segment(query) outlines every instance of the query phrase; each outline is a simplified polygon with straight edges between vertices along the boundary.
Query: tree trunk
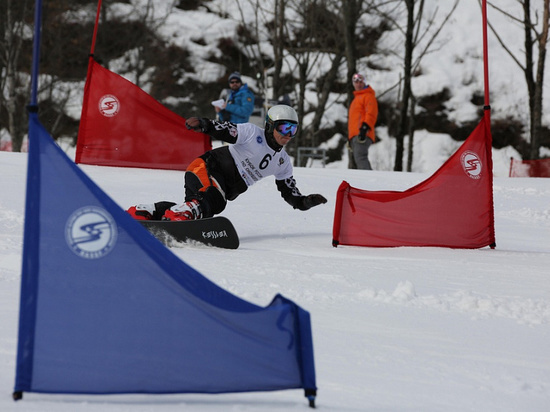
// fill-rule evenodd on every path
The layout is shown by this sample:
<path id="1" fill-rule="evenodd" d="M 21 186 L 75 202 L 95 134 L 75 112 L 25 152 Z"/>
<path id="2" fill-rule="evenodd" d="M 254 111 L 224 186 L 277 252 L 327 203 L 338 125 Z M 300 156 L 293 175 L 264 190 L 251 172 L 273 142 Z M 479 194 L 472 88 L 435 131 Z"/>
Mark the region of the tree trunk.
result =
<path id="1" fill-rule="evenodd" d="M 400 114 L 400 118 L 397 135 L 396 136 L 396 151 L 394 171 L 403 171 L 403 166 L 404 142 L 404 137 L 407 131 L 408 113 L 409 102 L 411 95 L 411 83 L 412 57 L 414 45 L 413 42 L 414 20 L 414 6 L 415 0 L 405 0 L 407 11 L 407 24 L 405 42 L 404 75 L 404 80 L 403 95 L 401 101 Z"/>
<path id="2" fill-rule="evenodd" d="M 326 75 L 323 83 L 323 87 L 321 91 L 313 120 L 310 127 L 312 131 L 311 146 L 316 148 L 319 144 L 318 137 L 318 130 L 320 129 L 320 125 L 326 109 L 326 104 L 330 95 L 330 90 L 337 77 L 342 59 L 344 55 L 344 50 L 340 50 L 334 57 L 331 67 Z"/>
<path id="3" fill-rule="evenodd" d="M 273 85 L 273 99 L 277 99 L 282 93 L 281 86 L 282 88 L 281 75 L 283 62 L 284 42 L 284 33 L 285 21 L 284 17 L 286 5 L 286 0 L 276 0 L 275 7 L 275 22 L 276 24 L 274 30 L 273 42 L 274 62 Z"/>
<path id="4" fill-rule="evenodd" d="M 353 91 L 354 89 L 351 83 L 352 75 L 357 72 L 356 62 L 358 57 L 355 45 L 356 44 L 355 35 L 358 20 L 361 15 L 362 0 L 343 0 L 343 17 L 345 28 L 345 54 L 347 65 L 347 105 L 348 109 L 354 97 Z M 348 145 L 348 168 L 353 169 L 358 169 Z M 346 133 L 346 140 L 348 137 Z"/>
<path id="5" fill-rule="evenodd" d="M 353 74 L 357 71 L 356 67 L 357 55 L 355 44 L 355 32 L 358 19 L 360 16 L 360 2 L 356 0 L 343 0 L 343 19 L 345 27 L 345 52 L 347 67 L 347 77 L 348 83 L 347 88 L 348 92 L 347 99 L 347 104 L 348 108 L 353 98 L 353 87 L 349 82 Z"/>
<path id="6" fill-rule="evenodd" d="M 530 15 L 530 0 L 524 0 L 522 5 L 524 14 L 523 18 L 525 57 L 525 63 L 524 74 L 528 91 L 530 122 L 530 127 L 531 146 L 532 148 L 535 132 L 535 120 L 534 116 L 535 100 L 535 81 L 533 75 L 534 70 L 533 55 L 533 48 L 532 29 Z M 523 155 L 526 157 L 531 158 L 531 153 Z"/>
<path id="7" fill-rule="evenodd" d="M 414 140 L 415 120 L 415 116 L 416 100 L 414 96 L 411 96 L 411 105 L 408 129 L 409 141 L 408 149 L 407 164 L 407 171 L 410 172 L 412 171 L 413 158 L 414 152 Z"/>
<path id="8" fill-rule="evenodd" d="M 547 48 L 549 25 L 549 6 L 550 0 L 545 0 L 544 4 L 543 19 L 543 28 L 539 38 L 537 39 L 538 47 L 538 60 L 535 87 L 533 93 L 532 122 L 532 130 L 530 150 L 530 159 L 538 159 L 540 156 L 540 151 L 542 128 L 543 93 L 545 61 Z"/>
<path id="9" fill-rule="evenodd" d="M 21 14 L 18 19 L 13 15 L 14 5 L 12 0 L 7 0 L 6 13 L 3 54 L 3 58 L 5 66 L 5 90 L 1 90 L 0 99 L 3 103 L 6 109 L 8 116 L 8 129 L 11 136 L 12 144 L 12 151 L 17 152 L 21 152 L 24 134 L 24 125 L 26 118 L 26 112 L 22 110 L 18 88 L 20 88 L 18 73 L 19 59 L 23 38 L 22 34 L 23 24 L 18 24 L 24 17 L 26 13 L 31 11 L 27 6 L 27 1 L 19 3 Z"/>
<path id="10" fill-rule="evenodd" d="M 300 61 L 298 68 L 299 76 L 299 95 L 297 105 L 297 112 L 299 120 L 302 126 L 303 124 L 303 118 L 305 114 L 305 97 L 307 82 L 307 69 L 309 64 L 309 60 Z M 297 162 L 297 157 L 298 147 L 304 146 L 304 142 L 307 138 L 306 133 L 305 134 L 303 126 L 299 130 L 298 134 L 296 138 L 292 139 L 290 144 L 287 145 L 288 150 L 287 151 L 291 156 L 292 154 Z M 296 166 L 302 166 L 297 164 L 296 164 Z"/>

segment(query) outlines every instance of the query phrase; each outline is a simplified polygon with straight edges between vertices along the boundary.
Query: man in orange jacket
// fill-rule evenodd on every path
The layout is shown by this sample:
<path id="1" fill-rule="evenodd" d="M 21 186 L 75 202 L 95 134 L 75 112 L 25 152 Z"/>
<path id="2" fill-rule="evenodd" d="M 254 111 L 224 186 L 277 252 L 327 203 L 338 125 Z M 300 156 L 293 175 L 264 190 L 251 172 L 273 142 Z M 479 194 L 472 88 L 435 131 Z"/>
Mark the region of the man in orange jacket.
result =
<path id="1" fill-rule="evenodd" d="M 352 76 L 354 90 L 354 98 L 350 104 L 348 118 L 348 133 L 349 145 L 353 162 L 358 169 L 372 170 L 368 157 L 368 151 L 370 146 L 375 140 L 375 132 L 374 130 L 378 114 L 378 105 L 374 90 L 366 83 L 364 75 L 357 73 Z"/>

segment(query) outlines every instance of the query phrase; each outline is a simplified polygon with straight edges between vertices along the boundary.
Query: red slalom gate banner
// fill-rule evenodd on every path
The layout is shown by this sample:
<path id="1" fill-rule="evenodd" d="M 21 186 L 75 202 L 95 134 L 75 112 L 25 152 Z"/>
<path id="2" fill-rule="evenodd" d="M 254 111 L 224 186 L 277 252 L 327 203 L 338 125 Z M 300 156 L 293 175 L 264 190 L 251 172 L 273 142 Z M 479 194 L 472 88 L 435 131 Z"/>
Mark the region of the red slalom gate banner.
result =
<path id="1" fill-rule="evenodd" d="M 543 177 L 547 178 L 550 177 L 550 158 L 539 159 L 533 160 L 520 160 L 511 158 L 510 163 L 509 177 Z"/>
<path id="2" fill-rule="evenodd" d="M 428 179 L 405 191 L 370 191 L 354 188 L 344 181 L 338 188 L 333 228 L 333 246 L 346 245 L 377 247 L 418 246 L 434 246 L 458 248 L 480 248 L 486 246 L 495 247 L 492 177 L 491 137 L 488 111 L 473 132 L 457 151 Z"/>
<path id="3" fill-rule="evenodd" d="M 211 149 L 211 138 L 206 135 L 187 130 L 185 126 L 185 119 L 171 111 L 134 84 L 103 67 L 90 56 L 88 72 L 84 93 L 84 99 L 77 143 L 75 162 L 95 165 L 162 169 L 183 170 L 198 156 Z"/>

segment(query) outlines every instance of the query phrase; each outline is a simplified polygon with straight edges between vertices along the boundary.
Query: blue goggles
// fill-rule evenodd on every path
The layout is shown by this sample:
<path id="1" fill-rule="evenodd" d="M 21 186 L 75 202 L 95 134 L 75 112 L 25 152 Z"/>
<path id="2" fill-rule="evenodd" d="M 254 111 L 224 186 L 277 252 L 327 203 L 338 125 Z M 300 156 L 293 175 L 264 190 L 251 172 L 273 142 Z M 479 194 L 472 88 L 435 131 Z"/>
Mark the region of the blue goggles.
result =
<path id="1" fill-rule="evenodd" d="M 296 135 L 298 128 L 298 124 L 287 121 L 280 121 L 275 123 L 275 130 L 282 135 L 287 136 L 285 135 L 290 135 L 290 137 L 294 137 Z"/>

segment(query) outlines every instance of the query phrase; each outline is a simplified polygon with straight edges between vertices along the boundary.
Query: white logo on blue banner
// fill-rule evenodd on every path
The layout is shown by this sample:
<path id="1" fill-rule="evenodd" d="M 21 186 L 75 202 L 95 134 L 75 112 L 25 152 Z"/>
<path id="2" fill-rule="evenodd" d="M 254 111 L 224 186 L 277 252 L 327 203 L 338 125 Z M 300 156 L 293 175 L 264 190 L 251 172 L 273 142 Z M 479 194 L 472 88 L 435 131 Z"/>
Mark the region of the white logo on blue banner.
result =
<path id="1" fill-rule="evenodd" d="M 105 210 L 101 208 L 93 206 L 86 206 L 75 211 L 68 219 L 65 230 L 65 235 L 67 243 L 71 250 L 80 257 L 87 259 L 97 259 L 106 255 L 112 250 L 115 245 L 118 233 L 116 223 L 110 214 Z"/>

